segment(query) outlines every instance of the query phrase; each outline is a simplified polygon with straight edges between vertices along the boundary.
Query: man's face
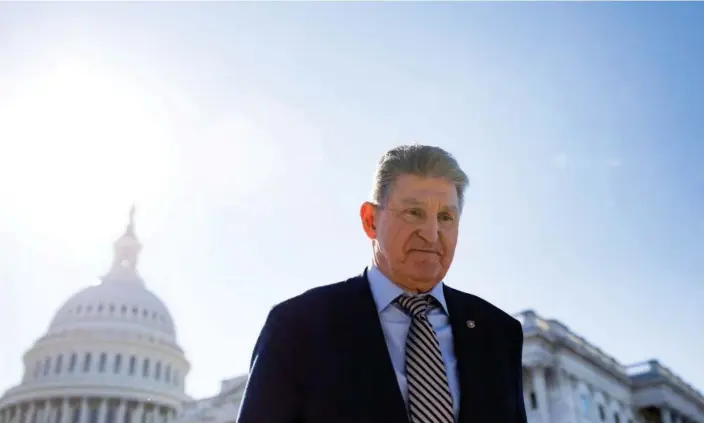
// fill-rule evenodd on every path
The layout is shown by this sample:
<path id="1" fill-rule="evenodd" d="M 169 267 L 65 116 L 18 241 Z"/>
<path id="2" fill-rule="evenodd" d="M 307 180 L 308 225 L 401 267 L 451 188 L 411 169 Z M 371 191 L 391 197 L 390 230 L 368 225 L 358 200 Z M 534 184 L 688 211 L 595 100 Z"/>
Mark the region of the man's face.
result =
<path id="1" fill-rule="evenodd" d="M 395 181 L 386 204 L 376 207 L 367 202 L 362 208 L 362 218 L 366 234 L 374 240 L 375 258 L 379 267 L 395 282 L 412 291 L 427 291 L 444 278 L 452 262 L 457 241 L 460 212 L 456 186 L 449 181 L 439 178 L 423 178 L 412 175 L 401 175 Z"/>

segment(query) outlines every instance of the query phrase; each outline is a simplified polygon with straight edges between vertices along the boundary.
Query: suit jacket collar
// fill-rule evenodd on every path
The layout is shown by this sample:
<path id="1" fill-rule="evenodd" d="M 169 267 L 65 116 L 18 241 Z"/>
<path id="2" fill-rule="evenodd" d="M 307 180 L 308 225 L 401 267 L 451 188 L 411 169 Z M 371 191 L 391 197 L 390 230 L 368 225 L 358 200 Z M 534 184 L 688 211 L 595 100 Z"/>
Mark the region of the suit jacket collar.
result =
<path id="1" fill-rule="evenodd" d="M 457 358 L 460 388 L 460 405 L 458 422 L 462 423 L 479 419 L 481 406 L 484 402 L 481 382 L 484 378 L 483 373 L 483 363 L 487 363 L 489 358 L 486 347 L 486 340 L 489 328 L 489 322 L 485 320 L 481 314 L 473 297 L 446 286 L 444 288 L 448 306 L 450 324 L 452 329 L 455 354 Z"/>

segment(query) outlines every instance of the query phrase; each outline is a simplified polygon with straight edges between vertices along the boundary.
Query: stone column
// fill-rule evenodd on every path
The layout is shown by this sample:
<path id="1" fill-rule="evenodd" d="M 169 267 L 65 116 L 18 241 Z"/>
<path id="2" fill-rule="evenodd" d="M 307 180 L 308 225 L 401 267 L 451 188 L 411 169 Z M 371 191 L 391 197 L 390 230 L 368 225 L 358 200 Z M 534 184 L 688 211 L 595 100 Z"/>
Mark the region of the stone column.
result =
<path id="1" fill-rule="evenodd" d="M 32 420 L 34 415 L 36 411 L 34 402 L 31 402 L 29 406 L 24 419 L 25 423 L 32 423 Z"/>
<path id="2" fill-rule="evenodd" d="M 558 368 L 558 381 L 560 389 L 560 397 L 562 405 L 562 415 L 559 420 L 566 422 L 579 422 L 574 400 L 574 395 L 569 374 Z"/>
<path id="3" fill-rule="evenodd" d="M 99 404 L 98 423 L 106 423 L 107 417 L 107 412 L 108 400 L 106 399 L 101 399 Z"/>
<path id="4" fill-rule="evenodd" d="M 536 395 L 540 417 L 540 423 L 550 423 L 549 405 L 546 381 L 545 376 L 545 367 L 537 366 L 533 368 L 533 387 Z"/>
<path id="5" fill-rule="evenodd" d="M 671 410 L 665 407 L 661 408 L 661 417 L 662 423 L 672 423 L 672 415 Z"/>
<path id="6" fill-rule="evenodd" d="M 144 411 L 144 404 L 140 402 L 139 402 L 133 413 L 132 423 L 140 423 L 142 422 L 142 418 Z"/>
<path id="7" fill-rule="evenodd" d="M 79 423 L 88 423 L 89 419 L 89 415 L 88 398 L 83 398 L 81 399 L 80 410 L 80 416 Z"/>
<path id="8" fill-rule="evenodd" d="M 53 412 L 53 408 L 51 402 L 51 400 L 46 400 L 45 402 L 43 420 L 46 423 L 53 423 L 52 418 Z"/>
<path id="9" fill-rule="evenodd" d="M 61 421 L 60 423 L 71 423 L 72 418 L 73 414 L 72 409 L 70 406 L 70 398 L 65 398 L 62 400 L 61 407 L 62 411 L 61 416 L 62 416 Z"/>
<path id="10" fill-rule="evenodd" d="M 125 419 L 126 407 L 127 405 L 125 400 L 120 400 L 119 403 L 116 414 L 114 423 L 125 423 Z"/>

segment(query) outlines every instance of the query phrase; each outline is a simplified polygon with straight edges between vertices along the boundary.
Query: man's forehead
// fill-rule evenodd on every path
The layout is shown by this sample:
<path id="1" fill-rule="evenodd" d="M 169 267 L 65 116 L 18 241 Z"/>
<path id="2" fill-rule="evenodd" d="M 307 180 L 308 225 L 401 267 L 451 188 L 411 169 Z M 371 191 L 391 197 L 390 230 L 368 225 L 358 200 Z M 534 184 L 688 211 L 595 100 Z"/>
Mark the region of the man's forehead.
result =
<path id="1" fill-rule="evenodd" d="M 459 200 L 456 186 L 451 182 L 441 178 L 425 178 L 414 175 L 400 175 L 396 180 L 389 199 L 392 203 L 414 205 L 423 205 L 430 206 L 433 202 L 435 207 L 451 207 L 458 208 Z"/>

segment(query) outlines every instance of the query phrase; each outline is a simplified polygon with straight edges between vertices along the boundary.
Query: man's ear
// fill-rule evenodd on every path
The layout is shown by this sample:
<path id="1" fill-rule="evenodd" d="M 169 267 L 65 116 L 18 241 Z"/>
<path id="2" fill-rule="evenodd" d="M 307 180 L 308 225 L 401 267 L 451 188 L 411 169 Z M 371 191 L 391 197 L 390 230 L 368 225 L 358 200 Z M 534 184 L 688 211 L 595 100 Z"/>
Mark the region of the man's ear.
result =
<path id="1" fill-rule="evenodd" d="M 377 209 L 375 205 L 369 202 L 364 202 L 360 209 L 360 216 L 364 232 L 371 239 L 376 239 Z"/>

